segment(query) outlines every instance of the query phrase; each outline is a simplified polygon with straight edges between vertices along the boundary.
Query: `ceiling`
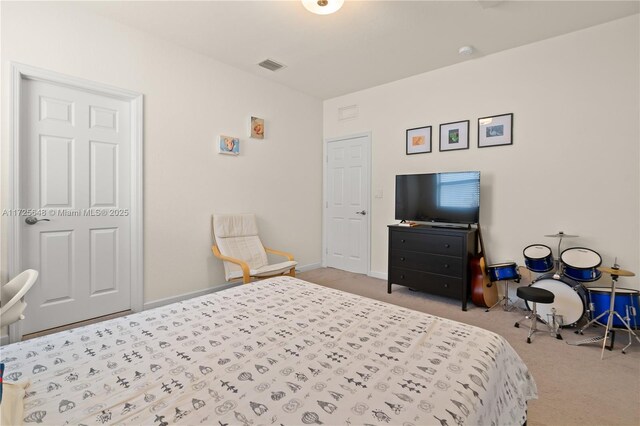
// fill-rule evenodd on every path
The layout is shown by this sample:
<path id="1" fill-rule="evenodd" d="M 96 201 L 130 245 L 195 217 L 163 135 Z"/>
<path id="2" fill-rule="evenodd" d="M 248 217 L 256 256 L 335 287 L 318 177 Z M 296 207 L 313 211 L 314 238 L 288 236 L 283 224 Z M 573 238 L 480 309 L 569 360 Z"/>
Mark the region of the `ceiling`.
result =
<path id="1" fill-rule="evenodd" d="M 79 2 L 72 5 L 109 18 L 178 44 L 232 66 L 322 99 L 327 99 L 552 37 L 638 13 L 640 1 L 490 1 L 486 0 L 458 1 L 368 1 L 346 0 L 343 8 L 333 15 L 322 16 L 309 13 L 299 1 L 195 1 Z M 286 68 L 273 73 L 256 65 L 266 58 L 285 64 Z M 467 57 L 458 54 L 458 49 L 465 45 L 473 46 L 476 53 Z"/>

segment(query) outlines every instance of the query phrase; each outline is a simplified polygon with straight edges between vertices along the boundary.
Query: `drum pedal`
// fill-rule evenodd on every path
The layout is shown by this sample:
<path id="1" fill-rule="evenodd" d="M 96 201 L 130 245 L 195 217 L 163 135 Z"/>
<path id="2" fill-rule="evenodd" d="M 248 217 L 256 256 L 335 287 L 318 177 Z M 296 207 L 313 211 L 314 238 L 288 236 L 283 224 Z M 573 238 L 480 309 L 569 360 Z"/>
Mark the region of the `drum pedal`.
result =
<path id="1" fill-rule="evenodd" d="M 599 342 L 603 340 L 607 336 L 603 335 L 599 335 L 601 336 L 596 336 L 581 340 L 582 341 L 572 342 L 567 342 L 567 344 L 575 346 Z M 613 348 L 615 337 L 615 332 L 614 330 L 610 330 L 609 334 L 611 339 L 610 345 L 605 347 L 607 348 L 605 349 L 612 350 Z"/>
<path id="2" fill-rule="evenodd" d="M 552 308 L 550 314 L 547 314 L 547 325 L 549 329 L 550 335 L 555 337 L 559 340 L 563 340 L 560 333 L 560 329 L 564 324 L 564 320 L 563 315 L 557 314 L 556 309 Z"/>

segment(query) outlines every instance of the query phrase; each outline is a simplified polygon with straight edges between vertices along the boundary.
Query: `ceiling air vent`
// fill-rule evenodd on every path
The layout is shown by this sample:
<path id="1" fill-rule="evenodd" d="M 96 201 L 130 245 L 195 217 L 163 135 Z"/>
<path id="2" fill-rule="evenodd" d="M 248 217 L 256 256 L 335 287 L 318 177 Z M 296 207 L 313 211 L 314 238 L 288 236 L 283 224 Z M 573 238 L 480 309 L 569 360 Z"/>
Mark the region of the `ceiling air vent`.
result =
<path id="1" fill-rule="evenodd" d="M 258 64 L 260 66 L 271 71 L 277 71 L 286 66 L 284 65 L 283 65 L 270 59 L 266 59 Z"/>

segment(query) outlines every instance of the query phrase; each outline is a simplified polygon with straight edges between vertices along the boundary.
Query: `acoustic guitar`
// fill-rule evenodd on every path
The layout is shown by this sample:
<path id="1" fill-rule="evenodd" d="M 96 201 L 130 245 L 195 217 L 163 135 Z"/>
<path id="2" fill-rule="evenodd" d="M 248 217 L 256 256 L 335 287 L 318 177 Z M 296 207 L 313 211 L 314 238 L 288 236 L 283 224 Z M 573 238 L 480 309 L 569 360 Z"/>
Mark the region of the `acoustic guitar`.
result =
<path id="1" fill-rule="evenodd" d="M 486 258 L 487 258 L 482 236 L 480 224 L 478 222 L 478 235 L 480 243 L 480 252 L 478 255 L 471 259 L 472 302 L 477 306 L 482 307 L 488 307 L 492 306 L 497 302 L 499 297 L 497 287 L 495 284 L 490 281 L 486 271 Z"/>

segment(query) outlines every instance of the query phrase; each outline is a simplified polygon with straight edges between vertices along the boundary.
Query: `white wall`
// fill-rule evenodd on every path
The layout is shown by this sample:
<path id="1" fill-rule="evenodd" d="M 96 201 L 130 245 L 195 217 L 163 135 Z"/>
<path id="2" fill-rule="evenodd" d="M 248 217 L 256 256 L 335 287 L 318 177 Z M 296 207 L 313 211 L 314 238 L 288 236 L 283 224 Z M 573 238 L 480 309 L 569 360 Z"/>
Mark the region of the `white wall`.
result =
<path id="1" fill-rule="evenodd" d="M 372 198 L 372 271 L 374 275 L 387 275 L 387 224 L 394 223 L 394 183 L 396 174 L 468 170 L 480 170 L 482 174 L 481 199 L 481 221 L 487 254 L 492 262 L 512 259 L 523 265 L 522 249 L 530 244 L 541 243 L 556 247 L 558 241 L 543 237 L 561 230 L 581 237 L 563 242 L 563 248 L 583 246 L 599 252 L 605 265 L 611 265 L 616 256 L 621 267 L 640 273 L 640 207 L 639 94 L 640 52 L 639 16 L 634 16 L 490 56 L 477 58 L 449 67 L 333 99 L 324 102 L 324 139 L 372 130 L 372 194 L 383 189 L 383 199 Z M 477 149 L 477 121 L 479 117 L 514 112 L 514 145 Z M 471 121 L 470 150 L 450 152 L 438 152 L 439 124 L 467 119 Z M 433 153 L 405 156 L 405 129 L 432 124 L 434 130 Z M 358 104 L 360 114 L 357 119 L 338 122 L 337 108 Z M 625 287 L 638 288 L 638 277 L 620 279 Z"/>
<path id="2" fill-rule="evenodd" d="M 14 61 L 143 93 L 145 105 L 144 126 L 144 155 L 145 303 L 222 284 L 224 280 L 222 265 L 211 253 L 210 220 L 212 212 L 256 212 L 265 245 L 294 252 L 301 266 L 318 265 L 321 260 L 322 105 L 320 100 L 227 66 L 201 55 L 100 17 L 75 11 L 61 4 L 2 2 L 2 157 L 3 201 L 7 201 L 8 111 L 9 61 Z M 219 133 L 241 136 L 241 156 L 235 157 L 216 154 L 216 140 Z M 248 139 L 248 120 L 252 114 L 266 119 L 266 140 Z M 2 280 L 6 279 L 6 233 L 3 225 L 2 246 Z"/>

